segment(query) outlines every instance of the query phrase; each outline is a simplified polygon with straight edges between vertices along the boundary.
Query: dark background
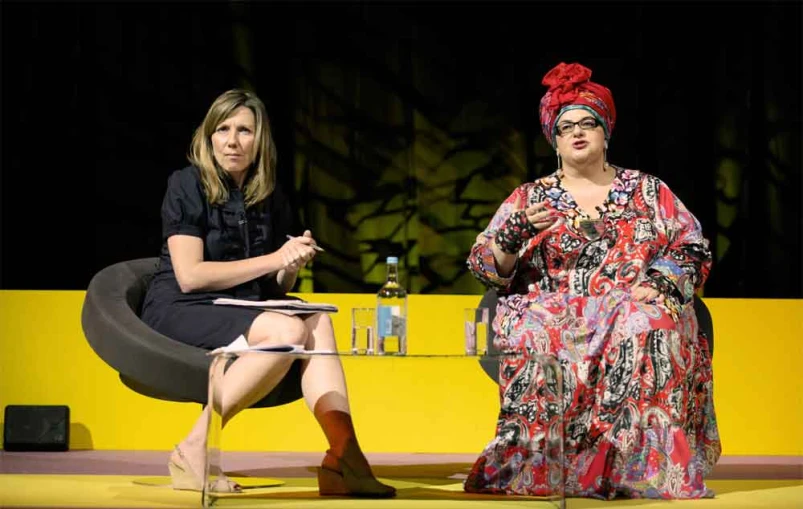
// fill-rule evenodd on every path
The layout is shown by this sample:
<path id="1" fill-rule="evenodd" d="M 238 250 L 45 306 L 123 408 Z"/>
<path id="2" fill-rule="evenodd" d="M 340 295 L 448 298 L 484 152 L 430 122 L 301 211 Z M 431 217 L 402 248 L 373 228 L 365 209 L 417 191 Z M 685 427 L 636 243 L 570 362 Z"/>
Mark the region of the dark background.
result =
<path id="1" fill-rule="evenodd" d="M 160 205 L 169 173 L 184 166 L 190 138 L 215 96 L 232 87 L 252 87 L 267 105 L 279 153 L 279 177 L 299 210 L 299 222 L 325 224 L 311 213 L 317 194 L 301 159 L 329 167 L 324 151 L 308 143 L 308 131 L 334 119 L 306 115 L 313 100 L 338 105 L 337 127 L 363 136 L 349 139 L 383 138 L 363 143 L 372 147 L 401 144 L 416 136 L 367 103 L 371 92 L 362 89 L 359 109 L 337 94 L 358 79 L 394 96 L 409 120 L 416 113 L 471 150 L 493 152 L 500 129 L 524 140 L 522 178 L 532 179 L 552 171 L 553 155 L 543 143 L 536 108 L 545 90 L 539 79 L 559 61 L 580 62 L 594 70 L 593 80 L 612 88 L 619 116 L 608 159 L 616 164 L 645 170 L 662 178 L 698 217 L 715 253 L 715 266 L 705 292 L 709 296 L 803 298 L 801 258 L 801 3 L 561 3 L 255 3 L 2 3 L 2 132 L 0 289 L 84 289 L 95 271 L 120 260 L 157 255 L 160 247 Z M 418 291 L 461 293 L 465 288 L 439 278 L 435 257 L 422 253 L 408 275 L 426 279 Z M 341 180 L 355 179 L 356 197 L 372 191 L 370 172 L 387 162 L 363 156 L 358 167 L 340 164 Z M 323 265 L 315 274 L 317 291 L 375 291 L 376 280 L 328 278 Z M 487 182 L 509 174 L 509 167 L 494 158 L 476 171 Z M 327 243 L 328 250 L 347 261 L 355 257 L 345 249 L 354 242 L 347 234 Z M 464 127 L 479 104 L 485 124 L 467 135 Z M 379 192 L 415 193 L 415 184 L 401 176 L 402 187 Z M 449 265 L 459 271 L 463 267 L 468 244 Z M 367 247 L 382 255 L 388 248 L 380 237 Z M 320 83 L 313 90 L 298 83 Z M 331 217 L 340 217 L 333 201 Z"/>

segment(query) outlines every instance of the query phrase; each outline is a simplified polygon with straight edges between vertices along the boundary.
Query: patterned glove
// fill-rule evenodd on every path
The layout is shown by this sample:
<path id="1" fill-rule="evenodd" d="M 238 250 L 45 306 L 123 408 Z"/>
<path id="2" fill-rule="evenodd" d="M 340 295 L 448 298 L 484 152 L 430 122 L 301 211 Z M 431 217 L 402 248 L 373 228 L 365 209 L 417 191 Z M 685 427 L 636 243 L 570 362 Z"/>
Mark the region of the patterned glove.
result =
<path id="1" fill-rule="evenodd" d="M 495 241 L 498 247 L 504 252 L 510 254 L 516 254 L 527 239 L 534 237 L 537 233 L 537 229 L 528 221 L 525 210 L 521 210 L 510 214 L 505 222 L 499 229 L 495 237 Z"/>

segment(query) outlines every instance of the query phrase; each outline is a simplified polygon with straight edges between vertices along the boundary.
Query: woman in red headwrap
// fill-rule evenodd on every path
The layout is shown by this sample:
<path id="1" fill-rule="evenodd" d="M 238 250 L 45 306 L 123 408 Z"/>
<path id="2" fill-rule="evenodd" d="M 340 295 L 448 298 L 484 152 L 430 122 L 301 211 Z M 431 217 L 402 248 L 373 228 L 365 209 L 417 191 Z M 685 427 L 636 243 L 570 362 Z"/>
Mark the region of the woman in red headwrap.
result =
<path id="1" fill-rule="evenodd" d="M 722 452 L 713 405 L 711 360 L 706 339 L 699 334 L 692 302 L 694 292 L 703 285 L 711 267 L 711 254 L 698 221 L 664 183 L 652 175 L 607 163 L 606 151 L 617 118 L 612 95 L 606 87 L 590 81 L 591 71 L 582 65 L 561 63 L 547 74 L 542 82 L 549 87 L 539 106 L 543 132 L 557 152 L 558 169 L 549 176 L 521 185 L 504 201 L 471 250 L 467 265 L 477 278 L 500 294 L 493 327 L 497 349 L 526 355 L 504 357 L 500 367 L 501 407 L 495 439 L 485 448 L 464 484 L 467 492 L 549 495 L 550 491 L 543 436 L 560 411 L 564 420 L 564 466 L 566 495 L 611 499 L 615 497 L 694 498 L 713 496 L 703 482 Z M 526 358 L 530 353 L 551 354 L 560 360 L 564 385 L 562 409 L 536 396 L 548 382 L 538 363 Z"/>

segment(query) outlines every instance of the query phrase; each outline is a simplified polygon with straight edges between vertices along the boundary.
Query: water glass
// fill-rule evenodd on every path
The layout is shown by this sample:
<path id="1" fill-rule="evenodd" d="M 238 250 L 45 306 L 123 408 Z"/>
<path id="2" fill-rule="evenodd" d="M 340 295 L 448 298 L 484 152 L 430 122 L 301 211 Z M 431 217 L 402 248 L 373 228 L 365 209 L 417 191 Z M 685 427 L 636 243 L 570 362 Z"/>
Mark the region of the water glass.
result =
<path id="1" fill-rule="evenodd" d="M 489 309 L 485 307 L 478 308 L 468 308 L 464 310 L 464 328 L 465 350 L 466 355 L 474 356 L 475 355 L 485 355 L 487 352 Z"/>
<path id="2" fill-rule="evenodd" d="M 374 344 L 375 308 L 352 308 L 351 353 L 353 354 L 373 355 L 374 351 Z"/>

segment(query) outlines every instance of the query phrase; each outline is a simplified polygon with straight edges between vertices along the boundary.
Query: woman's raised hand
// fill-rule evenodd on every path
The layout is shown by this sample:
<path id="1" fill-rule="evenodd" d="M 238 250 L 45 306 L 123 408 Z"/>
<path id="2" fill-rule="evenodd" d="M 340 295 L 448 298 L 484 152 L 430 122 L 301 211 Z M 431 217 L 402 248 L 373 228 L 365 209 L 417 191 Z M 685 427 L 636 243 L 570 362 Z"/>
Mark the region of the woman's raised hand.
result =
<path id="1" fill-rule="evenodd" d="M 654 288 L 646 284 L 640 282 L 633 286 L 631 293 L 634 301 L 643 302 L 654 302 L 657 304 L 662 304 L 665 298 L 664 295 Z"/>
<path id="2" fill-rule="evenodd" d="M 543 230 L 553 225 L 560 215 L 560 213 L 548 206 L 548 199 L 525 208 L 525 213 L 528 221 L 538 230 Z"/>
<path id="3" fill-rule="evenodd" d="M 292 238 L 286 241 L 278 251 L 282 259 L 283 264 L 286 269 L 293 271 L 298 271 L 303 267 L 315 256 L 316 252 L 313 246 L 317 245 L 313 238 L 310 230 L 306 230 L 302 236 Z"/>

